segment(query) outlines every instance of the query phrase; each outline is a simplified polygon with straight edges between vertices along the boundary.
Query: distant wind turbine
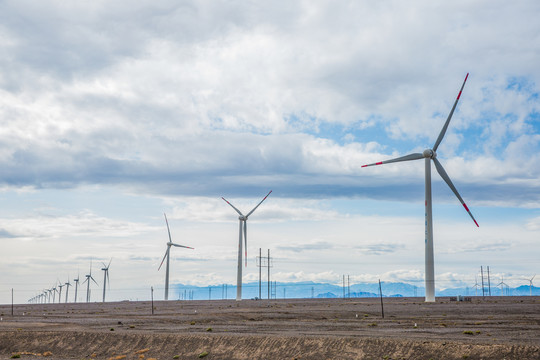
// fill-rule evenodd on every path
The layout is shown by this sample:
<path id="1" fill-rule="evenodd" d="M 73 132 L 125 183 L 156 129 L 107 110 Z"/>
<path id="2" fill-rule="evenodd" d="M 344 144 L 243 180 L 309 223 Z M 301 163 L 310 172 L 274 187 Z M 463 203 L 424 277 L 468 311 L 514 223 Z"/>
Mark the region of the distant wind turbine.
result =
<path id="1" fill-rule="evenodd" d="M 58 285 L 59 289 L 59 303 L 61 303 L 61 299 L 62 289 L 64 285 L 65 284 L 60 283 L 60 280 Z"/>
<path id="2" fill-rule="evenodd" d="M 100 269 L 104 271 L 104 275 L 103 292 L 103 302 L 105 302 L 106 289 L 106 285 L 108 281 L 109 282 L 109 286 L 110 288 L 110 284 L 109 273 L 108 273 L 110 265 L 112 261 L 112 257 L 108 265 L 106 265 L 103 263 L 104 268 Z"/>
<path id="3" fill-rule="evenodd" d="M 68 275 L 68 280 L 65 284 L 66 288 L 65 303 L 69 302 L 68 301 L 68 296 L 69 288 L 71 285 L 69 280 L 69 276 Z"/>
<path id="4" fill-rule="evenodd" d="M 92 273 L 92 264 L 91 264 L 89 273 L 90 274 L 86 275 L 86 279 L 83 283 L 83 285 L 86 281 L 87 285 L 87 294 L 86 301 L 87 303 L 90 302 L 90 287 L 89 289 L 90 284 L 90 280 L 94 281 L 95 284 L 99 286 L 98 284 L 92 276 L 91 271 Z"/>
<path id="5" fill-rule="evenodd" d="M 477 276 L 475 276 L 475 285 L 473 286 L 475 289 L 475 296 L 477 296 L 477 292 L 479 285 L 477 280 Z"/>
<path id="6" fill-rule="evenodd" d="M 77 294 L 79 279 L 79 273 L 77 277 L 77 278 L 73 280 L 75 283 L 75 294 L 74 301 L 76 304 L 77 300 Z"/>
<path id="7" fill-rule="evenodd" d="M 237 290 L 236 301 L 240 301 L 242 298 L 242 237 L 244 237 L 245 247 L 245 265 L 247 268 L 247 222 L 248 218 L 266 199 L 272 192 L 270 189 L 270 192 L 250 211 L 247 215 L 243 215 L 242 212 L 235 207 L 228 201 L 223 197 L 222 198 L 225 202 L 231 206 L 239 215 L 239 238 L 238 253 L 237 276 Z"/>
<path id="8" fill-rule="evenodd" d="M 158 270 L 159 271 L 165 260 L 166 259 L 167 260 L 166 265 L 165 288 L 165 292 L 164 296 L 165 300 L 168 300 L 169 282 L 169 274 L 170 256 L 170 252 L 171 246 L 179 247 L 183 248 L 194 249 L 194 248 L 182 245 L 179 245 L 172 242 L 168 221 L 165 212 L 164 214 L 165 218 L 168 232 L 169 241 L 167 244 L 167 249 Z"/>
<path id="9" fill-rule="evenodd" d="M 496 286 L 501 286 L 501 296 L 504 296 L 504 290 L 505 286 L 507 287 L 509 286 L 505 283 L 504 282 L 504 276 L 501 276 L 501 282 Z"/>
<path id="10" fill-rule="evenodd" d="M 533 278 L 534 279 L 536 275 L 536 273 L 531 279 L 527 279 L 530 283 L 530 296 L 532 296 Z"/>
<path id="11" fill-rule="evenodd" d="M 433 161 L 439 174 L 454 193 L 477 226 L 478 224 L 467 206 L 463 200 L 447 174 L 442 165 L 438 160 L 436 151 L 444 136 L 461 95 L 469 74 L 467 74 L 454 104 L 442 129 L 432 149 L 427 149 L 420 153 L 415 153 L 393 159 L 370 164 L 361 166 L 364 167 L 413 160 L 425 159 L 425 253 L 425 286 L 426 290 L 425 297 L 426 302 L 435 302 L 435 287 L 434 266 L 433 243 L 432 208 L 431 175 L 431 160 Z"/>

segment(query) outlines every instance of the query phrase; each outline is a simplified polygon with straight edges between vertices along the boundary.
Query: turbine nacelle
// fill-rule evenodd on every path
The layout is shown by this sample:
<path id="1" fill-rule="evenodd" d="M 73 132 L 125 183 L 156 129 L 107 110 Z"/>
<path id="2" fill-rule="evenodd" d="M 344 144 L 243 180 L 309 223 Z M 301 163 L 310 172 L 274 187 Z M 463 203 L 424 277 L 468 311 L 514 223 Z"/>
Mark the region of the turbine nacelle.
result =
<path id="1" fill-rule="evenodd" d="M 425 158 L 429 158 L 433 159 L 436 158 L 437 155 L 435 151 L 431 149 L 427 149 L 423 151 L 423 155 Z"/>

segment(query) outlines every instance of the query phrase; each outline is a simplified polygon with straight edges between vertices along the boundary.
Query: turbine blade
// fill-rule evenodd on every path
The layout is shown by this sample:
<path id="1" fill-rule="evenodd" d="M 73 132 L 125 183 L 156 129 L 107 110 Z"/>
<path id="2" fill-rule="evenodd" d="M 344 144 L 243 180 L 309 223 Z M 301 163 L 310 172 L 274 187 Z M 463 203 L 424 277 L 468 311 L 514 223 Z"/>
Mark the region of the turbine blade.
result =
<path id="1" fill-rule="evenodd" d="M 184 248 L 195 249 L 193 248 L 188 246 L 178 245 L 180 244 L 171 243 L 172 246 Z"/>
<path id="2" fill-rule="evenodd" d="M 448 127 L 450 121 L 452 117 L 457 104 L 459 100 L 466 82 L 469 75 L 469 73 L 468 72 L 460 90 L 453 106 L 443 127 L 433 147 L 433 151 L 436 151 L 444 136 Z"/>
<path id="3" fill-rule="evenodd" d="M 247 222 L 248 221 L 244 220 L 244 231 L 245 249 L 245 267 L 247 267 Z"/>
<path id="4" fill-rule="evenodd" d="M 227 200 L 223 197 L 221 198 L 234 209 L 240 216 L 245 216 L 235 207 Z"/>
<path id="5" fill-rule="evenodd" d="M 370 166 L 379 165 L 397 162 L 406 161 L 416 160 L 424 158 L 424 155 L 421 153 L 415 153 L 411 154 L 400 157 L 393 159 L 388 160 L 370 164 L 364 165 L 362 165 L 362 167 L 366 167 Z"/>
<path id="6" fill-rule="evenodd" d="M 161 266 L 162 266 L 164 261 L 168 254 L 170 250 L 170 246 L 169 246 L 166 251 L 161 263 L 158 269 L 158 271 L 160 270 Z"/>
<path id="7" fill-rule="evenodd" d="M 270 192 L 255 206 L 246 216 L 246 218 L 250 216 L 266 199 L 270 194 L 271 192 L 272 194 L 272 190 L 270 190 Z"/>
<path id="8" fill-rule="evenodd" d="M 94 281 L 95 284 L 99 286 L 99 285 L 95 280 L 93 277 L 90 277 L 91 280 Z"/>
<path id="9" fill-rule="evenodd" d="M 165 212 L 164 214 L 165 218 L 168 232 L 169 240 L 169 242 L 172 242 L 170 231 L 168 222 Z"/>
<path id="10" fill-rule="evenodd" d="M 438 158 L 433 158 L 436 168 L 438 172 L 443 179 L 448 185 L 462 204 L 476 225 L 478 228 L 479 226 L 477 222 L 473 216 L 471 212 L 463 200 L 455 187 L 444 169 L 442 165 L 437 159 Z"/>
<path id="11" fill-rule="evenodd" d="M 107 265 L 107 269 L 108 269 L 112 261 L 112 259 L 111 257 L 109 264 Z"/>

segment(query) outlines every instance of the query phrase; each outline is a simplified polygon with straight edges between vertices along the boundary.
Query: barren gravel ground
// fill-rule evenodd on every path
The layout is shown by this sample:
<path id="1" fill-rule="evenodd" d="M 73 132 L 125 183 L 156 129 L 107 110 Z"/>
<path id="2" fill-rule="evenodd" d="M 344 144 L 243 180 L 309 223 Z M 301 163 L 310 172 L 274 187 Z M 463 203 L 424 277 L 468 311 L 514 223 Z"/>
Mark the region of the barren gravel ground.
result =
<path id="1" fill-rule="evenodd" d="M 204 352 L 208 352 L 206 359 L 496 359 L 540 359 L 540 297 L 473 297 L 471 302 L 457 302 L 441 297 L 434 303 L 425 303 L 419 298 L 384 298 L 385 319 L 381 318 L 380 300 L 371 298 L 335 299 L 247 300 L 239 302 L 232 300 L 155 302 L 153 316 L 150 302 L 135 302 L 17 305 L 12 318 L 10 305 L 0 305 L 0 359 L 6 359 L 18 352 L 41 354 L 51 351 L 53 359 L 174 359 L 196 359 Z M 22 354 L 21 358 L 33 358 L 38 355 Z"/>

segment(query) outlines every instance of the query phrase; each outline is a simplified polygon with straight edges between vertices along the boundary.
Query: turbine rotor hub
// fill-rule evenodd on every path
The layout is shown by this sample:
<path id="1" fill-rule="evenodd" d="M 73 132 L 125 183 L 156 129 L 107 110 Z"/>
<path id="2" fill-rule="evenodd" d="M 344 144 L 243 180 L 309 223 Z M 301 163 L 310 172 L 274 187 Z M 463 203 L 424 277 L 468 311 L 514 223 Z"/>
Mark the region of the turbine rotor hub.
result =
<path id="1" fill-rule="evenodd" d="M 425 158 L 429 158 L 433 159 L 436 158 L 437 155 L 436 152 L 431 149 L 427 149 L 423 151 L 423 155 Z"/>
<path id="2" fill-rule="evenodd" d="M 239 216 L 239 220 L 244 221 L 248 220 L 247 219 L 247 217 L 245 216 Z"/>

